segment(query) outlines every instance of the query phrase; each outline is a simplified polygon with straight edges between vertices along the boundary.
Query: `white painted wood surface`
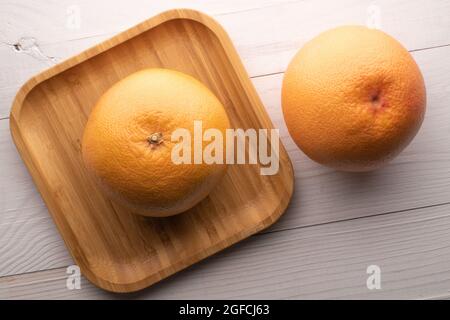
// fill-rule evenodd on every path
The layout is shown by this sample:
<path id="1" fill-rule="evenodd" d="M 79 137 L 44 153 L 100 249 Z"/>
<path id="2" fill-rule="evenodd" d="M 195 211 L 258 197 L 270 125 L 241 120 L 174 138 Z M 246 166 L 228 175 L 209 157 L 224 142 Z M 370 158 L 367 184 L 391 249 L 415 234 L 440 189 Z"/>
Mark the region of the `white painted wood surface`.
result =
<path id="1" fill-rule="evenodd" d="M 0 6 L 0 298 L 117 298 L 83 281 L 81 290 L 67 291 L 65 269 L 72 261 L 47 211 L 15 149 L 9 133 L 8 116 L 12 100 L 20 85 L 34 74 L 165 9 L 176 7 L 191 7 L 213 15 L 228 31 L 275 125 L 280 128 L 283 141 L 290 154 L 296 172 L 296 190 L 290 207 L 279 223 L 268 230 L 143 292 L 128 296 L 132 298 L 443 298 L 450 296 L 450 30 L 450 1 L 303 1 L 275 0 L 151 1 L 139 0 L 116 4 L 103 0 L 52 1 L 2 0 Z M 381 28 L 396 37 L 412 52 L 425 77 L 428 97 L 428 109 L 423 127 L 411 145 L 386 168 L 369 174 L 343 174 L 324 168 L 307 159 L 292 143 L 285 128 L 280 109 L 280 88 L 283 72 L 290 58 L 303 43 L 321 31 L 340 24 L 365 24 L 374 14 L 380 17 Z M 366 286 L 366 267 L 377 263 L 382 269 L 382 290 L 369 291 Z M 74 10 L 80 13 L 80 28 L 70 28 Z M 15 50 L 14 44 L 22 46 L 20 53 Z"/>
<path id="2" fill-rule="evenodd" d="M 19 298 L 86 298 L 192 299 L 233 298 L 238 299 L 259 298 L 264 299 L 331 298 L 429 298 L 447 296 L 450 285 L 450 204 L 429 208 L 352 220 L 254 236 L 247 240 L 141 292 L 124 295 L 116 295 L 99 290 L 86 281 L 81 282 L 81 290 L 66 290 L 66 268 L 58 268 L 36 273 L 5 277 L 0 283 L 1 292 L 0 297 Z M 366 267 L 373 264 L 379 265 L 382 271 L 381 290 L 368 290 L 366 286 Z"/>

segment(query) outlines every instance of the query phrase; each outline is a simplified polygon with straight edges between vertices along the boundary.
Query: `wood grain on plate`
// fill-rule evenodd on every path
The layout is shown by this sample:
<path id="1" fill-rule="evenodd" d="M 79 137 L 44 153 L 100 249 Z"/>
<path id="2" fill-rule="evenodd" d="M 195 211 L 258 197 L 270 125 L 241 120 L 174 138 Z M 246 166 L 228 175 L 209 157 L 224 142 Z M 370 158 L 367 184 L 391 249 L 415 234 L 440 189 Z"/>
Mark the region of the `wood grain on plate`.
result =
<path id="1" fill-rule="evenodd" d="M 240 165 L 230 166 L 225 178 L 204 201 L 184 214 L 164 219 L 153 219 L 137 216 L 111 202 L 101 193 L 88 175 L 82 162 L 80 141 L 84 126 L 91 109 L 102 93 L 114 83 L 131 73 L 147 67 L 165 67 L 189 73 L 204 83 L 222 100 L 234 128 L 269 128 L 273 127 L 229 39 L 221 27 L 209 17 L 193 10 L 171 10 L 150 19 L 83 53 L 44 72 L 28 81 L 18 93 L 11 112 L 10 125 L 14 140 L 69 250 L 85 276 L 95 284 L 110 291 L 125 292 L 139 290 L 267 227 L 277 220 L 287 206 L 293 191 L 293 173 L 290 161 L 284 148 L 280 146 L 280 170 L 273 176 L 260 175 L 260 165 Z"/>

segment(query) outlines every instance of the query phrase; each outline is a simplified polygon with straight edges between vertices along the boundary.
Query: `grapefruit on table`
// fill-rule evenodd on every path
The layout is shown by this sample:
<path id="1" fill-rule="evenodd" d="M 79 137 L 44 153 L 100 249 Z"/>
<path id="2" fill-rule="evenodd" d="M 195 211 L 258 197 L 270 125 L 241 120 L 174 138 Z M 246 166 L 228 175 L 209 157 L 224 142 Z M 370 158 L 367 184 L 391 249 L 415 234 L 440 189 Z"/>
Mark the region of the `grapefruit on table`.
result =
<path id="1" fill-rule="evenodd" d="M 85 128 L 82 144 L 82 154 L 86 166 L 107 193 L 115 200 L 139 214 L 159 217 L 172 215 L 188 210 L 207 196 L 219 182 L 226 170 L 226 164 L 177 164 L 172 161 L 171 154 L 172 148 L 176 142 L 171 142 L 171 134 L 177 129 L 187 129 L 193 138 L 194 121 L 201 121 L 203 129 L 214 128 L 221 131 L 225 137 L 225 131 L 230 125 L 229 120 L 222 104 L 209 89 L 193 77 L 176 71 L 165 69 L 146 69 L 130 75 L 112 86 L 98 101 L 91 113 Z"/>
<path id="2" fill-rule="evenodd" d="M 285 74 L 282 90 L 282 104 L 283 112 L 288 129 L 293 139 L 302 151 L 313 160 L 336 169 L 348 171 L 363 171 L 375 169 L 390 160 L 402 151 L 416 134 L 423 120 L 426 102 L 426 95 L 423 77 L 417 65 L 408 51 L 396 40 L 382 31 L 371 29 L 361 26 L 343 26 L 325 32 L 305 44 L 292 60 Z"/>

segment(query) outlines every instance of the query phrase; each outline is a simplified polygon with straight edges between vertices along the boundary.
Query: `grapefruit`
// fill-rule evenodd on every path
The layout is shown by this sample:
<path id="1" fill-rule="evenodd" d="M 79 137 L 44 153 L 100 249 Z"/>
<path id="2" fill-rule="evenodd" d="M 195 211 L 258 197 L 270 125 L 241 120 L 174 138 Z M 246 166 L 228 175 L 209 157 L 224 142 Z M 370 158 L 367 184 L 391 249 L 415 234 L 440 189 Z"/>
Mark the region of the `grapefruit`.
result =
<path id="1" fill-rule="evenodd" d="M 415 136 L 423 120 L 426 103 L 426 95 L 423 77 L 416 63 L 408 51 L 395 39 L 381 31 L 360 26 L 343 26 L 325 32 L 308 42 L 295 56 L 288 67 L 283 80 L 282 93 L 282 107 L 285 120 L 290 134 L 300 149 L 309 157 L 319 163 L 339 170 L 350 171 L 366 171 L 375 169 L 388 162 L 401 152 Z"/>
<path id="2" fill-rule="evenodd" d="M 177 164 L 172 161 L 171 152 L 175 142 L 171 142 L 171 135 L 174 130 L 181 128 L 193 131 L 194 121 L 201 121 L 204 129 L 214 128 L 224 133 L 230 125 L 228 117 L 223 106 L 216 96 L 204 85 L 193 77 L 176 71 L 165 69 L 146 69 L 130 75 L 118 82 L 103 94 L 91 112 L 86 125 L 82 142 L 82 155 L 86 166 L 105 191 L 113 200 L 139 214 L 157 217 L 169 216 L 186 211 L 204 199 L 219 182 L 225 173 L 226 164 Z"/>

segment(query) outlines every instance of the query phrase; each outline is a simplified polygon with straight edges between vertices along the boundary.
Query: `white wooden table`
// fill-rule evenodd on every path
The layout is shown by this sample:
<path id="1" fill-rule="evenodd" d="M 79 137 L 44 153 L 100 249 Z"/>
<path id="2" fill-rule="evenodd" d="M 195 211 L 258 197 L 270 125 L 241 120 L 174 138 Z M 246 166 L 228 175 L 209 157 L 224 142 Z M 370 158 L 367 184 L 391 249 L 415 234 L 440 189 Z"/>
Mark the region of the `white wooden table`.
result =
<path id="1" fill-rule="evenodd" d="M 382 1 L 240 0 L 180 1 L 130 0 L 125 2 L 100 0 L 62 0 L 58 1 L 0 0 L 0 298 L 193 298 L 369 298 L 450 298 L 450 1 L 440 0 Z M 275 125 L 280 128 L 283 142 L 288 150 L 295 168 L 296 188 L 290 207 L 280 221 L 271 228 L 139 293 L 118 296 L 98 289 L 83 279 L 80 290 L 68 290 L 66 286 L 66 268 L 73 263 L 53 222 L 14 146 L 9 131 L 9 110 L 15 93 L 30 76 L 123 30 L 166 9 L 175 7 L 187 7 L 200 10 L 214 16 L 229 33 Z M 416 59 L 424 75 L 427 87 L 428 109 L 422 129 L 409 147 L 394 161 L 383 169 L 372 173 L 358 174 L 340 173 L 320 166 L 307 159 L 294 145 L 287 133 L 280 110 L 280 89 L 283 73 L 291 57 L 306 41 L 325 29 L 342 24 L 368 24 L 376 24 L 402 42 Z M 381 271 L 381 288 L 369 290 L 365 282 L 369 276 L 366 272 L 369 265 L 378 265 Z"/>

